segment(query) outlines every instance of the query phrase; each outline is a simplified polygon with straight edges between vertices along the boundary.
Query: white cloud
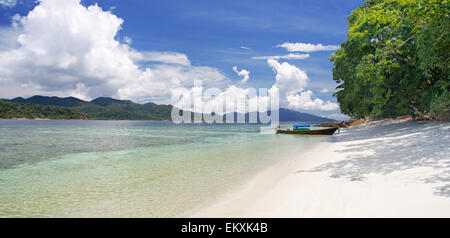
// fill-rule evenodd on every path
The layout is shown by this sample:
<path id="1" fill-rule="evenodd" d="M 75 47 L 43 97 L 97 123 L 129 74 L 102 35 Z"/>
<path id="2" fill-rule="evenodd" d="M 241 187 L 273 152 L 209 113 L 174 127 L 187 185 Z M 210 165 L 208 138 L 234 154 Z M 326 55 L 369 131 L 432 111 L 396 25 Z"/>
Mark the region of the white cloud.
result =
<path id="1" fill-rule="evenodd" d="M 296 60 L 309 58 L 311 56 L 308 54 L 295 54 L 291 53 L 287 55 L 277 56 L 258 56 L 252 57 L 252 59 L 259 60 L 266 60 L 271 59 L 275 60 L 284 59 L 289 59 Z"/>
<path id="2" fill-rule="evenodd" d="M 108 96 L 138 100 L 152 96 L 161 96 L 168 95 L 171 87 L 190 87 L 195 79 L 208 79 L 205 83 L 212 82 L 217 83 L 225 78 L 216 68 L 191 66 L 186 55 L 174 52 L 139 52 L 133 49 L 127 44 L 123 44 L 115 39 L 117 33 L 121 28 L 123 20 L 109 11 L 103 11 L 97 4 L 86 7 L 81 5 L 79 0 L 41 0 L 37 6 L 24 17 L 15 17 L 13 27 L 0 30 L 1 35 L 9 36 L 0 38 L 0 79 L 1 87 L 9 87 L 13 89 L 19 86 L 28 92 L 32 91 L 39 92 L 45 91 L 64 96 L 74 95 L 84 98 L 91 98 L 99 96 Z M 157 61 L 165 64 L 142 69 L 139 62 L 145 60 Z"/>
<path id="3" fill-rule="evenodd" d="M 303 91 L 306 86 L 309 79 L 306 73 L 302 70 L 297 67 L 286 62 L 280 63 L 276 60 L 270 59 L 267 62 L 270 67 L 276 72 L 276 81 L 274 86 L 280 88 L 280 94 L 289 94 L 298 92 Z"/>
<path id="4" fill-rule="evenodd" d="M 282 47 L 291 52 L 306 52 L 325 51 L 333 51 L 339 49 L 340 47 L 336 45 L 324 45 L 320 44 L 302 43 L 294 43 L 286 42 L 284 43 L 276 46 L 278 47 Z"/>
<path id="5" fill-rule="evenodd" d="M 6 27 L 0 27 L 0 52 L 11 49 L 12 48 L 17 46 L 18 44 L 18 42 L 16 40 L 19 34 L 19 32 L 15 29 L 12 27 L 4 28 Z"/>
<path id="6" fill-rule="evenodd" d="M 330 90 L 326 88 L 324 88 L 319 92 L 323 93 L 327 93 L 331 91 Z"/>
<path id="7" fill-rule="evenodd" d="M 307 90 L 298 94 L 293 94 L 287 95 L 288 107 L 290 108 L 304 110 L 314 110 L 327 111 L 331 111 L 339 109 L 339 108 L 338 104 L 328 101 L 324 101 L 318 98 L 317 98 L 313 100 L 312 97 L 313 92 L 311 90 Z"/>
<path id="8" fill-rule="evenodd" d="M 278 87 L 280 94 L 280 102 L 282 107 L 285 106 L 292 109 L 307 110 L 318 110 L 329 111 L 336 110 L 339 108 L 337 104 L 329 101 L 324 101 L 318 98 L 312 100 L 312 90 L 304 91 L 309 80 L 307 73 L 297 67 L 286 62 L 280 63 L 275 60 L 270 59 L 267 61 L 276 73 L 276 82 L 273 87 Z"/>
<path id="9" fill-rule="evenodd" d="M 340 113 L 336 113 L 328 115 L 325 117 L 333 119 L 340 121 L 345 121 L 350 119 L 350 117 Z"/>
<path id="10" fill-rule="evenodd" d="M 274 59 L 270 59 L 266 61 L 276 74 L 274 83 L 271 89 L 268 90 L 269 95 L 276 87 L 279 91 L 280 107 L 285 107 L 296 110 L 319 111 L 332 111 L 340 109 L 338 104 L 330 101 L 325 101 L 319 98 L 313 98 L 313 92 L 310 90 L 305 90 L 308 84 L 309 78 L 306 72 L 293 65 L 286 62 L 281 63 Z M 175 106 L 188 110 L 193 110 L 198 112 L 202 111 L 201 108 L 207 108 L 212 109 L 217 108 L 217 105 L 225 105 L 224 101 L 228 107 L 230 104 L 234 111 L 241 112 L 249 112 L 248 105 L 255 105 L 260 109 L 267 105 L 270 100 L 268 95 L 260 95 L 247 98 L 246 104 L 237 104 L 233 101 L 227 100 L 229 98 L 238 98 L 249 94 L 250 90 L 231 85 L 225 91 L 221 91 L 214 97 L 204 99 L 198 91 L 203 89 L 200 87 L 195 87 L 191 89 L 180 88 L 173 91 L 185 92 L 183 99 L 179 101 L 173 102 Z M 238 68 L 234 65 L 233 71 L 239 74 Z M 223 112 L 225 113 L 232 112 L 224 109 Z M 197 105 L 197 110 L 194 109 L 194 105 Z"/>
<path id="11" fill-rule="evenodd" d="M 252 49 L 251 48 L 244 46 L 239 47 L 242 49 L 248 50 Z"/>
<path id="12" fill-rule="evenodd" d="M 204 85 L 219 85 L 224 78 L 222 74 L 215 69 L 208 67 L 187 67 L 172 65 L 158 65 L 151 69 L 148 68 L 134 79 L 130 80 L 128 84 L 123 86 L 118 90 L 118 94 L 123 98 L 134 100 L 139 100 L 143 98 L 147 98 L 149 96 L 164 96 L 168 97 L 171 89 L 176 88 L 189 87 L 193 85 L 193 79 L 202 81 Z"/>
<path id="13" fill-rule="evenodd" d="M 171 91 L 176 95 L 182 95 L 181 100 L 177 100 L 172 103 L 175 107 L 191 111 L 208 113 L 214 111 L 219 114 L 224 114 L 234 112 L 244 113 L 249 112 L 254 112 L 258 110 L 263 112 L 269 110 L 270 110 L 270 99 L 269 95 L 257 95 L 257 91 L 250 88 L 243 88 L 232 85 L 230 85 L 223 91 L 216 88 L 211 88 L 205 89 L 201 87 L 194 87 L 190 89 L 182 88 L 176 88 Z M 206 94 L 209 98 L 204 98 Z"/>
<path id="14" fill-rule="evenodd" d="M 17 1 L 15 0 L 0 0 L 0 6 L 11 7 L 15 6 L 17 3 Z"/>
<path id="15" fill-rule="evenodd" d="M 188 66 L 190 65 L 190 62 L 188 58 L 185 54 L 174 52 L 142 52 L 140 53 L 136 53 L 139 55 L 135 58 L 140 61 L 152 61 L 166 63 L 174 64 L 178 64 Z"/>
<path id="16" fill-rule="evenodd" d="M 126 44 L 131 45 L 132 41 L 132 38 L 128 37 L 129 36 L 124 36 L 123 39 Z"/>
<path id="17" fill-rule="evenodd" d="M 317 98 L 312 98 L 312 91 L 308 90 L 305 91 L 309 79 L 306 73 L 297 67 L 286 62 L 280 63 L 275 60 L 269 59 L 267 62 L 273 69 L 276 74 L 276 80 L 271 89 L 268 90 L 269 94 L 277 87 L 279 91 L 280 101 L 280 107 L 285 107 L 297 110 L 322 111 L 332 111 L 338 109 L 338 104 Z M 260 108 L 266 108 L 262 106 L 268 105 L 270 99 L 268 95 L 259 95 L 249 96 L 244 104 L 237 104 L 232 100 L 226 100 L 230 98 L 238 98 L 250 94 L 250 89 L 246 89 L 231 85 L 224 91 L 220 91 L 215 97 L 205 98 L 198 92 L 204 88 L 200 87 L 195 87 L 191 89 L 181 88 L 172 90 L 185 93 L 181 100 L 173 102 L 175 106 L 188 110 L 192 110 L 197 112 L 201 112 L 202 108 L 217 109 L 217 106 L 225 105 L 225 101 L 228 108 L 223 108 L 224 113 L 232 112 L 228 110 L 230 106 L 234 109 L 231 111 L 244 112 L 249 112 L 248 105 L 258 105 L 253 109 Z M 232 67 L 235 72 L 239 72 L 236 66 Z M 196 104 L 196 110 L 194 107 Z M 208 112 L 204 110 L 202 112 Z"/>
<path id="18" fill-rule="evenodd" d="M 233 70 L 238 76 L 242 77 L 241 83 L 246 83 L 249 79 L 250 72 L 244 69 L 243 69 L 240 71 L 239 72 L 237 66 L 233 66 Z"/>

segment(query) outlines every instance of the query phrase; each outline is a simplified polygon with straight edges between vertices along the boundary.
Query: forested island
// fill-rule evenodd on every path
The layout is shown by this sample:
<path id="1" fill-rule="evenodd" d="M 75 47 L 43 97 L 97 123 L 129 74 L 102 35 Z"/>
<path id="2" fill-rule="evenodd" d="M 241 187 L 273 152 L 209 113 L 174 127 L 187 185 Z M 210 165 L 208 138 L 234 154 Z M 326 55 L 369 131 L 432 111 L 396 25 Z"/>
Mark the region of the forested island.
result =
<path id="1" fill-rule="evenodd" d="M 15 118 L 38 119 L 81 119 L 104 120 L 162 120 L 171 121 L 172 105 L 160 105 L 150 102 L 143 104 L 135 103 L 129 100 L 121 100 L 108 97 L 100 97 L 90 101 L 86 101 L 73 97 L 69 97 L 43 96 L 38 95 L 28 98 L 19 97 L 12 99 L 0 99 L 0 118 L 8 119 Z M 317 123 L 333 122 L 336 120 L 291 110 L 284 108 L 280 108 L 279 113 L 280 121 L 297 121 Z M 246 122 L 249 122 L 249 113 L 245 114 Z M 186 111 L 182 113 L 191 113 L 191 119 L 194 115 L 192 112 Z M 234 113 L 235 121 L 239 115 Z M 222 119 L 225 120 L 226 116 L 225 114 Z"/>
<path id="2" fill-rule="evenodd" d="M 38 118 L 47 119 L 85 119 L 108 120 L 170 120 L 172 105 L 158 105 L 154 103 L 139 104 L 126 100 L 121 100 L 105 97 L 100 97 L 90 101 L 86 101 L 73 97 L 66 97 L 66 98 L 42 96 L 37 95 L 26 99 L 19 97 L 9 100 L 0 100 L 0 118 L 21 118 L 34 119 Z"/>
<path id="3" fill-rule="evenodd" d="M 68 108 L 63 107 L 59 106 L 47 105 L 29 104 L 21 103 L 16 103 L 10 102 L 6 100 L 0 100 L 0 118 L 16 118 L 39 119 L 87 119 L 89 118 L 87 114 Z"/>
<path id="4" fill-rule="evenodd" d="M 339 103 L 342 113 L 357 118 L 369 117 L 374 118 L 391 118 L 404 115 L 411 115 L 415 117 L 425 117 L 450 122 L 449 67 L 450 39 L 449 34 L 449 13 L 450 7 L 447 0 L 367 0 L 348 16 L 348 38 L 332 56 L 330 60 L 334 63 L 333 78 L 339 85 L 338 90 L 334 95 Z"/>

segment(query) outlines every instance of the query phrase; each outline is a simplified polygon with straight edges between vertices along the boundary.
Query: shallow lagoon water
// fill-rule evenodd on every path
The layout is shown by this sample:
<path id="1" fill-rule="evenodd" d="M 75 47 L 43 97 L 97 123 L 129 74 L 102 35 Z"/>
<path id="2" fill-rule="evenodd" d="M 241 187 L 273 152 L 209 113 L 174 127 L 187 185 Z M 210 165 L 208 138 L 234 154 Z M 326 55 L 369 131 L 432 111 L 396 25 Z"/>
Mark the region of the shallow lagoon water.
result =
<path id="1" fill-rule="evenodd" d="M 244 182 L 259 171 L 282 160 L 297 158 L 303 153 L 329 137 L 317 136 L 276 135 L 269 130 L 260 134 L 260 125 L 231 125 L 227 124 L 207 125 L 176 125 L 169 122 L 139 121 L 76 121 L 0 120 L 0 216 L 5 217 L 172 217 L 188 215 L 188 212 L 209 204 Z"/>

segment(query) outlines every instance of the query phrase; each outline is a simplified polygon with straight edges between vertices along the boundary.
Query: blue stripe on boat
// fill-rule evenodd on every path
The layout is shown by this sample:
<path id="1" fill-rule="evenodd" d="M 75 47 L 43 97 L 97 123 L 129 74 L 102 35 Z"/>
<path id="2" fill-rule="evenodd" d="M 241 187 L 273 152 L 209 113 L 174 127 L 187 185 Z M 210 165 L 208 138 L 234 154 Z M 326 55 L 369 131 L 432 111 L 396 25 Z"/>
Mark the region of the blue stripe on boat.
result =
<path id="1" fill-rule="evenodd" d="M 294 128 L 299 127 L 310 127 L 310 125 L 308 124 L 304 124 L 302 125 L 293 125 Z"/>

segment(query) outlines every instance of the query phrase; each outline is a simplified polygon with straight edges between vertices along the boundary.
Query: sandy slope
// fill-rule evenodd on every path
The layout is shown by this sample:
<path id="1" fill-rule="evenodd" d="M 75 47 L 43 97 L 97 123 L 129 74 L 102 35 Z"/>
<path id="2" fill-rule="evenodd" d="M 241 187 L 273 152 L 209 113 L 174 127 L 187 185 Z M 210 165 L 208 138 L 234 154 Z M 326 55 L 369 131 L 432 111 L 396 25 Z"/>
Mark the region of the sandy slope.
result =
<path id="1" fill-rule="evenodd" d="M 424 123 L 408 121 L 386 121 L 371 123 L 344 130 L 314 150 L 293 160 L 280 164 L 260 173 L 244 186 L 210 207 L 205 208 L 192 215 L 196 217 L 450 217 L 450 124 L 434 123 Z"/>

